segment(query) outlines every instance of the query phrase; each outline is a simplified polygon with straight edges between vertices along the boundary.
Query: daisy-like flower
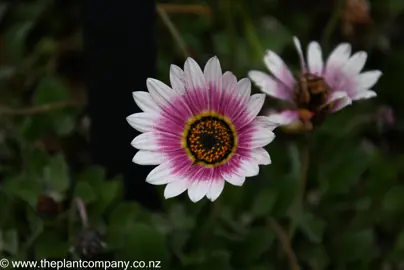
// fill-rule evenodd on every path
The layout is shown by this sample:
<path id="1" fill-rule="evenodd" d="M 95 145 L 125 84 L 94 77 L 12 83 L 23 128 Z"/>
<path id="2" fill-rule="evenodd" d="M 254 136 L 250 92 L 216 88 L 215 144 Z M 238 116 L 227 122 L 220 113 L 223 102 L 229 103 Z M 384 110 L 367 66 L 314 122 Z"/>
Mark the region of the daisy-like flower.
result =
<path id="1" fill-rule="evenodd" d="M 276 98 L 287 101 L 292 104 L 292 108 L 278 113 L 269 113 L 269 119 L 282 125 L 287 125 L 298 122 L 311 125 L 311 121 L 317 116 L 331 112 L 335 112 L 352 103 L 352 101 L 371 98 L 376 96 L 376 93 L 369 89 L 375 85 L 382 73 L 377 70 L 369 71 L 361 73 L 367 59 L 367 53 L 363 51 L 359 51 L 351 56 L 351 47 L 348 43 L 343 43 L 337 46 L 332 52 L 325 63 L 323 62 L 322 51 L 318 42 L 313 41 L 308 45 L 307 54 L 307 65 L 303 54 L 300 42 L 296 37 L 293 38 L 301 63 L 301 76 L 296 80 L 284 62 L 277 54 L 268 50 L 263 60 L 273 76 L 260 71 L 250 71 L 249 76 L 256 86 L 260 88 L 264 93 Z"/>
<path id="2" fill-rule="evenodd" d="M 193 202 L 197 202 L 205 196 L 212 201 L 216 200 L 223 190 L 225 181 L 240 187 L 244 182 L 246 177 L 251 177 L 259 174 L 259 165 L 267 165 L 271 163 L 270 156 L 263 147 L 270 143 L 275 137 L 273 130 L 276 126 L 265 116 L 257 116 L 263 105 L 266 94 L 257 94 L 251 95 L 251 83 L 248 77 L 237 82 L 236 77 L 230 72 L 222 73 L 218 58 L 213 57 L 207 63 L 203 71 L 192 58 L 186 59 L 184 70 L 172 64 L 170 71 L 171 87 L 155 79 L 147 78 L 147 87 L 150 92 L 138 91 L 133 93 L 135 103 L 145 112 L 133 114 L 127 117 L 128 124 L 143 134 L 138 135 L 132 142 L 132 146 L 140 150 L 133 157 L 133 162 L 142 165 L 159 165 L 149 173 L 146 179 L 148 183 L 156 185 L 167 184 L 164 191 L 165 198 L 170 198 L 178 195 L 187 190 L 189 197 Z"/>

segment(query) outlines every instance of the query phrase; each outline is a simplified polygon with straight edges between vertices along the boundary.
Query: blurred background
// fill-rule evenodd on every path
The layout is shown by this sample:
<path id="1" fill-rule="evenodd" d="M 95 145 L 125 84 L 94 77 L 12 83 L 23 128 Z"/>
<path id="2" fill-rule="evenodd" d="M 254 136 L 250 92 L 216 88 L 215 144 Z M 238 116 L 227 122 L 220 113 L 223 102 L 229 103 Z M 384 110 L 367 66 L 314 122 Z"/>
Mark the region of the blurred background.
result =
<path id="1" fill-rule="evenodd" d="M 64 259 L 121 260 L 161 260 L 161 269 L 326 270 L 395 270 L 404 269 L 404 151 L 403 135 L 404 91 L 402 86 L 404 63 L 403 0 L 340 0 L 328 1 L 306 0 L 216 0 L 160 1 L 144 0 L 128 1 L 62 0 L 10 1 L 0 0 L 0 256 L 16 260 Z M 145 79 L 152 76 L 169 84 L 169 68 L 172 63 L 182 66 L 187 56 L 191 56 L 203 66 L 210 57 L 218 55 L 224 71 L 231 70 L 240 80 L 251 69 L 266 71 L 262 58 L 267 48 L 279 53 L 294 71 L 298 71 L 299 61 L 291 39 L 296 34 L 305 48 L 311 39 L 321 42 L 324 58 L 341 42 L 351 42 L 354 51 L 365 50 L 369 56 L 364 70 L 378 69 L 384 73 L 374 90 L 379 94 L 377 98 L 358 102 L 328 118 L 309 135 L 296 134 L 277 129 L 275 141 L 268 146 L 273 164 L 261 168 L 260 175 L 246 181 L 243 187 L 226 186 L 223 193 L 214 204 L 204 200 L 194 204 L 185 195 L 165 201 L 162 195 L 163 187 L 144 184 L 145 177 L 151 168 L 130 163 L 135 151 L 129 144 L 137 133 L 126 123 L 125 117 L 139 110 L 132 100 L 131 91 L 146 90 Z M 278 103 L 268 98 L 267 107 L 277 108 Z"/>

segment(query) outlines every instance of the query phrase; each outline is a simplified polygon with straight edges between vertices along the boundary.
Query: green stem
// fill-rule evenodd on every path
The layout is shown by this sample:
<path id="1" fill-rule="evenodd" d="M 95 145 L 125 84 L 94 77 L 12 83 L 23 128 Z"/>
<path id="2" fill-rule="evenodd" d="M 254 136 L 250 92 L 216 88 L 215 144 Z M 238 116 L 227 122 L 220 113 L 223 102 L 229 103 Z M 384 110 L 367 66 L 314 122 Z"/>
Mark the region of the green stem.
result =
<path id="1" fill-rule="evenodd" d="M 310 138 L 306 137 L 305 143 L 302 147 L 300 161 L 301 159 L 300 166 L 300 176 L 298 194 L 294 203 L 292 216 L 291 225 L 289 229 L 289 235 L 290 239 L 293 239 L 297 226 L 297 225 L 302 213 L 307 182 L 309 165 L 310 163 Z"/>
<path id="2" fill-rule="evenodd" d="M 164 9 L 159 6 L 157 6 L 157 12 L 160 17 L 165 25 L 168 29 L 176 43 L 179 49 L 182 53 L 185 59 L 190 55 L 185 42 L 184 41 L 181 35 L 169 17 Z"/>
<path id="3" fill-rule="evenodd" d="M 322 44 L 324 49 L 328 50 L 331 36 L 333 33 L 338 24 L 338 22 L 341 16 L 344 6 L 344 1 L 342 0 L 335 0 L 336 3 L 335 8 L 333 12 L 324 29 L 322 40 Z"/>
<path id="4" fill-rule="evenodd" d="M 247 39 L 257 59 L 262 59 L 265 53 L 265 51 L 261 43 L 260 39 L 249 15 L 245 12 L 245 8 L 241 6 L 240 5 L 239 9 L 243 19 L 244 25 L 244 32 Z"/>
<path id="5" fill-rule="evenodd" d="M 229 47 L 229 64 L 234 70 L 235 68 L 235 63 L 237 63 L 236 58 L 236 44 L 237 46 L 236 37 L 236 30 L 234 26 L 234 11 L 233 7 L 232 2 L 231 0 L 223 0 L 222 3 L 222 8 L 224 12 L 225 20 L 227 31 L 227 35 Z"/>

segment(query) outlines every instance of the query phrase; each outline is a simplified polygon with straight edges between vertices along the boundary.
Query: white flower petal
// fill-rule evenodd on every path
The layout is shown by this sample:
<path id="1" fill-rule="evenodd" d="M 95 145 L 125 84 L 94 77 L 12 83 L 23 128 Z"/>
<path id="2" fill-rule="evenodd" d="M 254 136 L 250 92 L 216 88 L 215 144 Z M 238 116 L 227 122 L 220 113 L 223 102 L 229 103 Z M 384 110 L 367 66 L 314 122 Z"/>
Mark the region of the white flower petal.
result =
<path id="1" fill-rule="evenodd" d="M 376 92 L 369 90 L 363 90 L 356 93 L 351 97 L 353 101 L 354 100 L 365 99 L 369 99 L 377 96 Z"/>
<path id="2" fill-rule="evenodd" d="M 292 88 L 294 87 L 295 81 L 290 71 L 282 59 L 275 53 L 271 51 L 267 51 L 267 52 L 264 58 L 264 61 L 267 67 L 275 77 L 287 86 L 287 87 Z"/>
<path id="3" fill-rule="evenodd" d="M 322 76 L 323 72 L 323 66 L 322 51 L 320 46 L 318 42 L 311 42 L 308 47 L 307 57 L 309 69 L 311 73 L 316 75 L 318 76 Z"/>
<path id="4" fill-rule="evenodd" d="M 348 60 L 348 62 L 344 65 L 343 69 L 345 74 L 350 75 L 355 75 L 359 73 L 363 68 L 367 59 L 367 53 L 363 51 L 361 51 L 356 53 Z"/>
<path id="5" fill-rule="evenodd" d="M 163 107 L 169 104 L 171 100 L 177 96 L 178 94 L 174 91 L 168 86 L 160 81 L 152 78 L 148 78 L 146 82 L 147 86 L 148 89 L 154 101 L 161 107 Z"/>
<path id="6" fill-rule="evenodd" d="M 303 73 L 307 72 L 307 69 L 305 60 L 303 54 L 302 47 L 300 41 L 297 37 L 293 37 L 293 41 L 297 51 L 301 66 L 301 69 Z"/>
<path id="7" fill-rule="evenodd" d="M 252 150 L 252 155 L 254 159 L 257 163 L 259 165 L 267 165 L 271 164 L 271 159 L 269 153 L 263 148 L 257 148 Z"/>
<path id="8" fill-rule="evenodd" d="M 269 75 L 263 72 L 253 70 L 248 73 L 249 76 L 256 86 L 260 88 L 263 92 L 270 96 L 280 99 L 285 100 L 292 101 L 292 90 L 287 88 L 287 87 Z"/>
<path id="9" fill-rule="evenodd" d="M 132 93 L 134 101 L 141 110 L 145 112 L 158 112 L 160 109 L 149 93 L 145 91 L 136 91 Z"/>
<path id="10" fill-rule="evenodd" d="M 271 142 L 272 142 L 275 137 L 275 135 L 273 132 L 266 128 L 260 127 L 256 127 L 253 134 L 250 144 L 251 149 L 252 148 L 256 148 L 263 147 L 267 145 Z"/>
<path id="11" fill-rule="evenodd" d="M 240 164 L 240 168 L 241 174 L 242 174 L 247 177 L 251 177 L 255 176 L 259 174 L 259 167 L 255 160 L 253 159 L 242 159 Z"/>
<path id="12" fill-rule="evenodd" d="M 382 72 L 378 70 L 373 70 L 375 71 L 369 71 L 359 74 L 357 83 L 358 85 L 357 87 L 360 89 L 368 89 L 374 86 L 377 82 L 382 74 Z"/>
<path id="13" fill-rule="evenodd" d="M 348 97 L 348 94 L 344 91 L 336 91 L 334 92 L 333 92 L 329 95 L 327 99 L 327 103 L 330 103 L 336 101 L 336 100 Z"/>
<path id="14" fill-rule="evenodd" d="M 206 196 L 209 200 L 213 202 L 214 201 L 219 197 L 222 192 L 224 188 L 225 180 L 223 179 L 219 179 L 221 180 L 212 180 L 210 187 L 206 195 Z"/>
<path id="15" fill-rule="evenodd" d="M 168 199 L 177 196 L 181 194 L 185 191 L 187 190 L 191 183 L 191 182 L 185 179 L 179 179 L 172 182 L 168 183 L 166 187 L 165 186 L 164 195 L 165 199 Z"/>
<path id="16" fill-rule="evenodd" d="M 167 184 L 175 180 L 179 180 L 177 176 L 172 175 L 170 164 L 167 162 L 165 162 L 156 167 L 150 172 L 146 178 L 146 182 L 154 185 L 158 185 Z"/>
<path id="17" fill-rule="evenodd" d="M 185 81 L 187 90 L 194 89 L 199 89 L 203 91 L 206 91 L 207 87 L 206 86 L 206 81 L 203 73 L 200 67 L 197 62 L 193 59 L 189 57 L 188 57 L 184 65 Z"/>
<path id="18" fill-rule="evenodd" d="M 261 110 L 265 101 L 265 94 L 253 94 L 248 101 L 247 105 L 247 109 L 249 113 L 250 117 L 251 117 L 255 118 Z"/>
<path id="19" fill-rule="evenodd" d="M 235 91 L 240 98 L 239 101 L 241 103 L 247 103 L 248 99 L 249 100 L 251 93 L 251 81 L 247 78 L 242 78 L 236 85 L 236 89 Z"/>
<path id="20" fill-rule="evenodd" d="M 135 155 L 133 158 L 132 162 L 137 164 L 144 165 L 158 165 L 164 162 L 166 159 L 163 153 L 162 152 L 150 151 L 143 150 L 139 150 Z"/>
<path id="21" fill-rule="evenodd" d="M 352 101 L 350 97 L 346 96 L 345 97 L 335 100 L 333 105 L 331 111 L 334 112 L 338 111 L 346 107 L 347 106 L 352 104 Z"/>
<path id="22" fill-rule="evenodd" d="M 222 71 L 221 66 L 219 60 L 215 55 L 214 57 L 210 58 L 206 64 L 204 70 L 204 75 L 206 80 L 208 84 L 213 86 L 221 90 L 222 86 L 221 87 L 222 81 Z"/>
<path id="23" fill-rule="evenodd" d="M 288 125 L 298 120 L 299 120 L 299 115 L 298 111 L 292 110 L 287 110 L 277 113 L 272 113 L 268 115 L 269 120 L 280 125 Z"/>
<path id="24" fill-rule="evenodd" d="M 136 113 L 131 115 L 126 118 L 127 121 L 132 127 L 140 132 L 145 132 L 152 131 L 154 123 L 157 117 L 155 114 L 147 113 Z"/>
<path id="25" fill-rule="evenodd" d="M 234 74 L 228 71 L 224 73 L 222 77 L 222 84 L 223 90 L 229 93 L 233 92 L 237 84 L 237 80 Z"/>
<path id="26" fill-rule="evenodd" d="M 335 48 L 329 56 L 327 61 L 326 68 L 326 72 L 328 71 L 332 71 L 332 69 L 338 68 L 345 64 L 348 60 L 350 56 L 351 52 L 351 48 L 350 44 L 346 43 L 342 43 Z"/>
<path id="27" fill-rule="evenodd" d="M 201 200 L 207 193 L 209 190 L 211 183 L 211 181 L 207 180 L 200 180 L 198 181 L 193 181 L 193 183 L 189 186 L 188 191 L 188 195 L 191 201 L 193 202 L 197 202 Z"/>
<path id="28" fill-rule="evenodd" d="M 273 131 L 277 126 L 278 128 L 279 124 L 271 121 L 269 117 L 267 116 L 257 116 L 254 120 L 254 125 L 264 128 L 268 129 L 271 131 Z"/>
<path id="29" fill-rule="evenodd" d="M 183 70 L 179 67 L 175 65 L 171 65 L 170 68 L 170 81 L 172 89 L 178 93 L 181 94 L 185 93 L 185 76 Z"/>
<path id="30" fill-rule="evenodd" d="M 135 148 L 142 150 L 156 151 L 159 150 L 159 146 L 157 142 L 157 139 L 154 133 L 152 132 L 144 132 L 146 133 L 142 133 L 134 138 L 131 143 L 131 145 Z"/>
<path id="31" fill-rule="evenodd" d="M 222 175 L 225 180 L 231 184 L 235 186 L 242 186 L 244 184 L 245 180 L 245 176 L 232 173 L 227 173 Z"/>

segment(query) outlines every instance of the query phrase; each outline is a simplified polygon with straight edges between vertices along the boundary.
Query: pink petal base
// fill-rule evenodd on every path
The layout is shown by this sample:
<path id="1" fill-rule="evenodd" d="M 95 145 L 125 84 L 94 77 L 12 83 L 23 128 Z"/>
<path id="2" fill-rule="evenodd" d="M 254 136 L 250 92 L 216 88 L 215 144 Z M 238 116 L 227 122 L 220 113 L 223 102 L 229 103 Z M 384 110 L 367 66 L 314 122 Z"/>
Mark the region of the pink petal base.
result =
<path id="1" fill-rule="evenodd" d="M 164 112 L 156 124 L 154 132 L 159 146 L 159 151 L 163 152 L 169 162 L 171 169 L 171 173 L 192 182 L 197 181 L 218 181 L 223 179 L 226 174 L 243 174 L 242 170 L 242 163 L 252 160 L 252 147 L 253 135 L 257 132 L 259 127 L 253 120 L 255 116 L 249 113 L 248 103 L 240 99 L 245 97 L 235 95 L 230 92 L 219 91 L 213 87 L 210 87 L 209 91 L 204 92 L 199 89 L 189 91 L 184 95 L 179 97 L 171 103 L 171 105 L 164 108 Z M 182 146 L 182 134 L 188 120 L 195 116 L 207 112 L 207 108 L 216 114 L 224 115 L 231 121 L 237 131 L 238 139 L 238 146 L 235 152 L 228 162 L 213 168 L 204 167 L 200 165 L 192 165 L 193 162 Z M 206 106 L 206 100 L 214 101 Z"/>

